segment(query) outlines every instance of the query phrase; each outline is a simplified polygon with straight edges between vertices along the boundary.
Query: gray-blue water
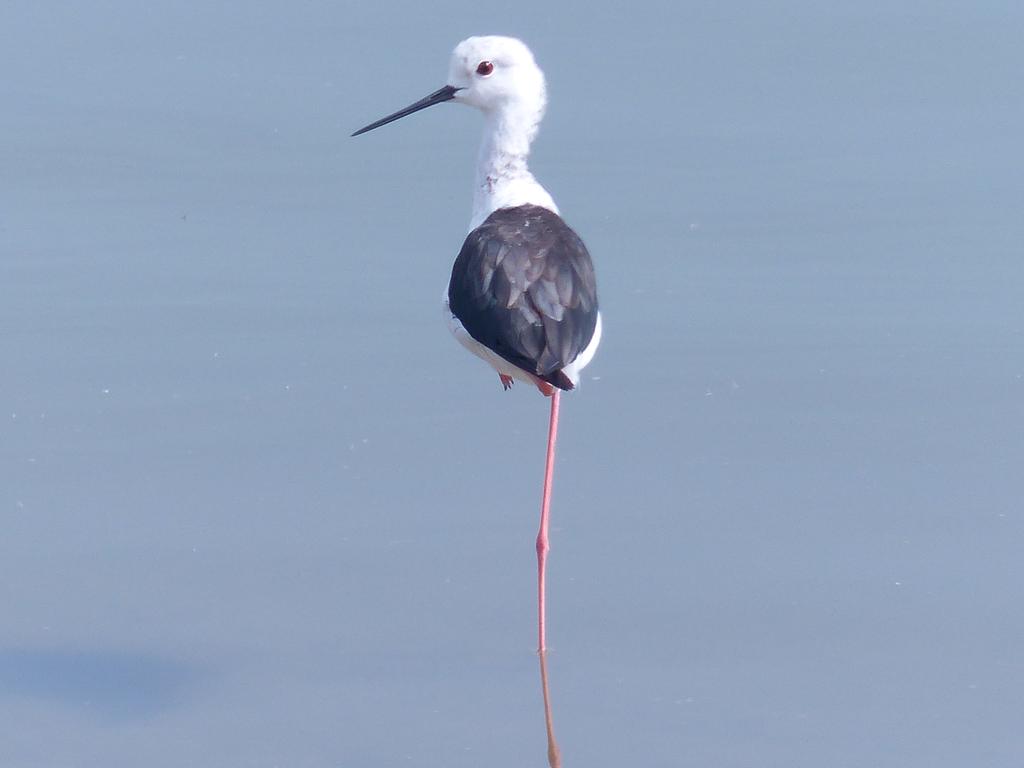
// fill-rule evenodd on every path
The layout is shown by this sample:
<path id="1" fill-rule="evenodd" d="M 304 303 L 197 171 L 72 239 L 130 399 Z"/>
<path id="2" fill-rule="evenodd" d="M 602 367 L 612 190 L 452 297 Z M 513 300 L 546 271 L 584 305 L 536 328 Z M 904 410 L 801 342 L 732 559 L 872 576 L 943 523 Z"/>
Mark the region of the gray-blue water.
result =
<path id="1" fill-rule="evenodd" d="M 480 117 L 463 107 L 441 106 L 354 140 L 350 131 L 443 85 L 450 47 L 471 33 L 520 35 L 548 73 L 550 105 L 532 165 L 596 257 L 606 326 L 603 346 L 578 392 L 564 398 L 548 583 L 553 717 L 566 766 L 1016 768 L 1024 763 L 1024 308 L 1023 13 L 1018 3 L 565 3 L 5 2 L 0 9 L 0 764 L 4 768 L 239 766 L 543 766 L 546 746 L 534 641 L 534 551 L 547 403 L 524 386 L 503 394 L 496 376 L 447 337 L 438 302 L 466 226 Z"/>

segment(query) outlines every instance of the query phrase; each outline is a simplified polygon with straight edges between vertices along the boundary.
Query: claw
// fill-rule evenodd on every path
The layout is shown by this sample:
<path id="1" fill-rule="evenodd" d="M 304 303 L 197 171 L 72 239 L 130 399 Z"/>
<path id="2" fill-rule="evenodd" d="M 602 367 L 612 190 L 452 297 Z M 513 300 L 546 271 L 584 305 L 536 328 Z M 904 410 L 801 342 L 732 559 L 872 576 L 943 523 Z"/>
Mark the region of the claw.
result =
<path id="1" fill-rule="evenodd" d="M 536 385 L 541 394 L 547 397 L 551 397 L 557 389 L 554 386 L 547 382 L 537 380 Z"/>
<path id="2" fill-rule="evenodd" d="M 499 377 L 501 381 L 504 390 L 507 391 L 513 386 L 514 379 L 510 376 L 503 374 L 499 373 Z"/>

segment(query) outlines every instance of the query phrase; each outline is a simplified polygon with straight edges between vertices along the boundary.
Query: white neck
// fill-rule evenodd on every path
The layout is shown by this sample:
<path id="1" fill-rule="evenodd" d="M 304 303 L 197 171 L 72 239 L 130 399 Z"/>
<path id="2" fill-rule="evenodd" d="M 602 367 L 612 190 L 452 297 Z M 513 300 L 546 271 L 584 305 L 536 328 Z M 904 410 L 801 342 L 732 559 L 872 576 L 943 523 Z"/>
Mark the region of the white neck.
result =
<path id="1" fill-rule="evenodd" d="M 473 208 L 470 231 L 476 228 L 494 211 L 501 208 L 532 204 L 544 207 L 557 213 L 557 208 L 549 193 L 538 183 L 528 169 L 528 159 L 531 143 L 536 134 L 543 111 L 507 106 L 503 109 L 485 113 L 486 123 L 478 160 L 474 190 Z"/>

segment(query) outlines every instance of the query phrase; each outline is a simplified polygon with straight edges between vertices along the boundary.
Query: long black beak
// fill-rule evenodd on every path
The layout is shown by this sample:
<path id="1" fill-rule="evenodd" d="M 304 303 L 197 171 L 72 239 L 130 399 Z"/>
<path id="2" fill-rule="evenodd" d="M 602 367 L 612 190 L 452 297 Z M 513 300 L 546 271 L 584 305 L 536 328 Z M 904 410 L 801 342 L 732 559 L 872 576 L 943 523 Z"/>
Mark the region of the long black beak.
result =
<path id="1" fill-rule="evenodd" d="M 459 89 L 451 85 L 447 85 L 403 109 L 376 121 L 354 132 L 351 136 L 354 137 L 372 130 L 433 105 L 452 100 Z"/>

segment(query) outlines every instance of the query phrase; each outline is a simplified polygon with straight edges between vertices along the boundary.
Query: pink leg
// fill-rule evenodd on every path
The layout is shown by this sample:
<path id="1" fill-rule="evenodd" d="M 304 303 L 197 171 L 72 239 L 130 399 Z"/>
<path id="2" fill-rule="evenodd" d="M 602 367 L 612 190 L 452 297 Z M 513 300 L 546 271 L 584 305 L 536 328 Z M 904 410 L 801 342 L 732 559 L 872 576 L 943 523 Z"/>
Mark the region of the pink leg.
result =
<path id="1" fill-rule="evenodd" d="M 546 559 L 549 548 L 548 539 L 550 497 L 552 484 L 559 409 L 560 391 L 556 388 L 551 397 L 551 407 L 543 489 L 540 529 L 536 541 L 536 547 L 538 563 L 538 604 L 539 626 L 539 652 L 543 653 L 546 649 L 545 622 L 545 581 Z"/>
<path id="2" fill-rule="evenodd" d="M 542 689 L 548 745 L 548 760 L 550 768 L 561 768 L 561 762 L 560 751 L 555 737 L 546 661 L 546 651 L 539 652 L 540 662 Z"/>

